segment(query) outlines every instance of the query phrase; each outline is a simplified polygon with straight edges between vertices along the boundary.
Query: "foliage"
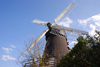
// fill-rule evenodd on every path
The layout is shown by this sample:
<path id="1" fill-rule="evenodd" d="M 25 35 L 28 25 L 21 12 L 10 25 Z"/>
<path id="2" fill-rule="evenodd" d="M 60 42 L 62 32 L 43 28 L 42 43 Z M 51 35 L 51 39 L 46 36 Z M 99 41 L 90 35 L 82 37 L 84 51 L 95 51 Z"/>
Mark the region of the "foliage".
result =
<path id="1" fill-rule="evenodd" d="M 77 40 L 78 42 L 71 51 L 58 62 L 57 67 L 100 67 L 100 31 L 96 31 L 97 34 L 93 37 L 89 36 L 88 36 L 85 38 L 84 38 L 81 36 L 79 36 Z"/>

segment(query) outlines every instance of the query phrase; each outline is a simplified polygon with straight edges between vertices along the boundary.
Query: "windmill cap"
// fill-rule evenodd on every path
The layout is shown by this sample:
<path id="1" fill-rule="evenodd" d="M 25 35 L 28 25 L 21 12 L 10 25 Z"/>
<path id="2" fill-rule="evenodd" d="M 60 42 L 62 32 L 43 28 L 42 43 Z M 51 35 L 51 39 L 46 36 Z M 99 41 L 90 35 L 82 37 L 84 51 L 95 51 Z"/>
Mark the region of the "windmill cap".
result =
<path id="1" fill-rule="evenodd" d="M 58 29 L 53 28 L 49 29 L 49 31 L 45 34 L 46 38 L 46 41 L 48 37 L 52 35 L 61 36 L 66 38 L 67 40 L 65 31 Z"/>

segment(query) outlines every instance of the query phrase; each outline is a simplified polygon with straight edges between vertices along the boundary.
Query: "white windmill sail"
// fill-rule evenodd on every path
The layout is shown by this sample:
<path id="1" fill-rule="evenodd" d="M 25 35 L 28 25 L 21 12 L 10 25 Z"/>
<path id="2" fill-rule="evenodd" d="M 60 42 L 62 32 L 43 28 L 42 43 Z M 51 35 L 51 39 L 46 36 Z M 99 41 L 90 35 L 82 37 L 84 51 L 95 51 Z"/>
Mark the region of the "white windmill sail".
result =
<path id="1" fill-rule="evenodd" d="M 76 33 L 84 35 L 88 35 L 88 32 L 75 29 L 71 28 L 58 25 L 53 26 L 51 27 L 54 28 L 67 31 L 72 32 L 76 32 Z"/>

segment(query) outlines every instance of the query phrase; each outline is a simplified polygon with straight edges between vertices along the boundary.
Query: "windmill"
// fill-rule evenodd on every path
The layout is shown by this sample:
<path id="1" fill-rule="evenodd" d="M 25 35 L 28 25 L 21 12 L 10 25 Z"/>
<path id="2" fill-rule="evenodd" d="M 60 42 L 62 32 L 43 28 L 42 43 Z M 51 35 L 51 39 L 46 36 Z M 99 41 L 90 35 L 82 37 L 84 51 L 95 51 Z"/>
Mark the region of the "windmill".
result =
<path id="1" fill-rule="evenodd" d="M 59 60 L 60 58 L 61 60 L 61 57 L 65 55 L 65 54 L 69 52 L 68 47 L 67 49 L 68 45 L 66 36 L 65 31 L 74 32 L 76 32 L 78 34 L 86 35 L 89 33 L 84 31 L 79 30 L 66 27 L 65 27 L 58 25 L 53 25 L 56 23 L 63 17 L 66 12 L 68 17 L 69 14 L 73 9 L 76 5 L 72 3 L 71 4 L 56 18 L 55 18 L 54 22 L 52 24 L 48 22 L 46 23 L 42 23 L 40 22 L 44 22 L 36 19 L 32 21 L 34 23 L 46 26 L 49 28 L 43 32 L 35 41 L 24 53 L 19 56 L 19 58 L 22 56 L 34 46 L 45 34 L 46 38 L 46 46 L 44 52 L 44 54 L 47 54 L 49 58 L 52 57 L 53 57 Z"/>

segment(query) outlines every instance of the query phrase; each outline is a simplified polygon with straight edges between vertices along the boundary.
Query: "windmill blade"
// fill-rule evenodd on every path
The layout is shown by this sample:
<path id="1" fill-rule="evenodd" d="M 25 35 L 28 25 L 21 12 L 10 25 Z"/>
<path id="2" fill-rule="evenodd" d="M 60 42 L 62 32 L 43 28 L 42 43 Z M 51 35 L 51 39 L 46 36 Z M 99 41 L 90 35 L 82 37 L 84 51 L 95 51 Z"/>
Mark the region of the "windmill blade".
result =
<path id="1" fill-rule="evenodd" d="M 47 24 L 48 22 L 35 19 L 36 20 L 31 21 L 34 23 L 42 25 L 47 26 Z"/>
<path id="2" fill-rule="evenodd" d="M 65 14 L 69 9 L 73 7 L 74 8 L 74 6 L 77 6 L 72 3 L 59 15 L 56 19 L 55 17 L 55 19 L 52 25 L 53 25 Z M 67 17 L 69 14 L 73 9 L 70 9 L 72 10 L 68 13 Z"/>
<path id="3" fill-rule="evenodd" d="M 49 29 L 48 29 L 44 31 L 35 41 L 23 54 L 19 56 L 19 60 L 21 56 L 22 56 L 34 46 L 45 34 Z"/>
<path id="4" fill-rule="evenodd" d="M 67 31 L 74 32 L 79 33 L 77 34 L 88 35 L 88 32 L 75 29 L 66 27 L 61 26 L 57 25 L 51 27 L 54 28 Z"/>

